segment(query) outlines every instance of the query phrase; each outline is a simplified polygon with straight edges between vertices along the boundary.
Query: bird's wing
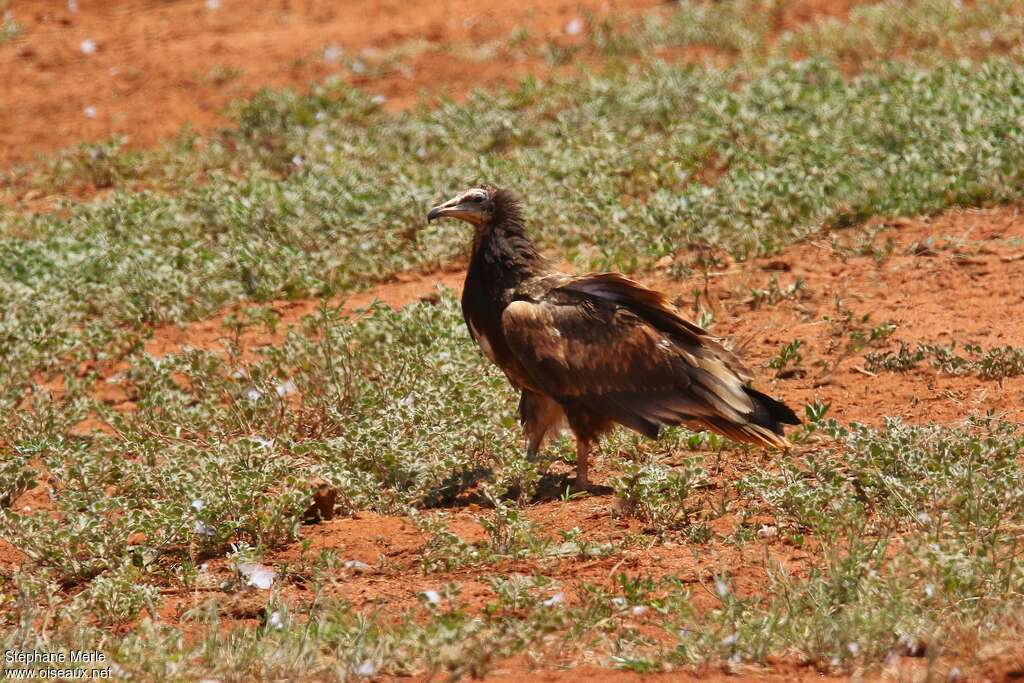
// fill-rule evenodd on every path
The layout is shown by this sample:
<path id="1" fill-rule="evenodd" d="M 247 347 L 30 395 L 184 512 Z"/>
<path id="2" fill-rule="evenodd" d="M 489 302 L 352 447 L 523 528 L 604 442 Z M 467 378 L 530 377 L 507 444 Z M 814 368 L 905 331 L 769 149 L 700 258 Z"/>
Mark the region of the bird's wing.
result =
<path id="1" fill-rule="evenodd" d="M 718 431 L 740 440 L 781 445 L 781 440 L 756 397 L 744 385 L 744 377 L 733 368 L 741 364 L 698 327 L 677 316 L 661 295 L 622 277 L 598 275 L 572 278 L 532 300 L 515 300 L 503 311 L 502 332 L 529 386 L 564 403 L 578 403 L 652 437 L 662 425 L 681 424 Z"/>
<path id="2" fill-rule="evenodd" d="M 574 277 L 559 286 L 563 290 L 606 301 L 628 308 L 655 328 L 669 335 L 678 342 L 688 345 L 698 345 L 712 352 L 744 382 L 751 380 L 753 375 L 737 356 L 723 346 L 721 342 L 702 328 L 682 317 L 662 293 L 648 288 L 618 273 L 601 273 Z"/>

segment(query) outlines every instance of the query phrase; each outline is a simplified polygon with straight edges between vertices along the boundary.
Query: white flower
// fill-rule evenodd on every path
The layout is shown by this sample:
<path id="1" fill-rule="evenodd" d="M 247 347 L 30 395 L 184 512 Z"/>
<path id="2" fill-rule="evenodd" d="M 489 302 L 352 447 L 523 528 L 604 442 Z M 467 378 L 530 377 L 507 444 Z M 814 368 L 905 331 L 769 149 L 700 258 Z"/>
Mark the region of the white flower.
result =
<path id="1" fill-rule="evenodd" d="M 441 601 L 441 597 L 439 592 L 431 589 L 422 592 L 422 594 L 428 603 L 432 605 L 439 605 Z"/>
<path id="2" fill-rule="evenodd" d="M 926 597 L 931 598 L 934 596 L 935 592 L 934 587 L 930 584 L 926 584 L 923 589 Z"/>
<path id="3" fill-rule="evenodd" d="M 76 0 L 67 0 L 67 7 L 68 11 L 74 13 L 78 12 L 79 8 L 78 1 Z"/>
<path id="4" fill-rule="evenodd" d="M 191 502 L 191 506 L 194 510 L 198 512 L 202 510 L 205 506 L 205 502 L 200 499 L 196 499 Z"/>
<path id="5" fill-rule="evenodd" d="M 561 603 L 564 601 L 564 593 L 558 592 L 542 602 L 542 605 L 546 607 L 552 607 Z"/>
<path id="6" fill-rule="evenodd" d="M 215 534 L 215 530 L 210 526 L 201 521 L 196 521 L 194 527 L 194 532 L 199 535 L 206 536 L 212 536 Z"/>
<path id="7" fill-rule="evenodd" d="M 323 52 L 323 61 L 330 63 L 335 63 L 340 59 L 343 53 L 340 45 L 332 43 L 325 48 Z"/>
<path id="8" fill-rule="evenodd" d="M 221 5 L 219 0 L 206 0 L 205 5 L 207 9 L 213 11 L 219 9 Z"/>
<path id="9" fill-rule="evenodd" d="M 245 393 L 245 397 L 250 401 L 254 402 L 258 400 L 263 396 L 263 392 L 255 387 L 250 387 Z"/>
<path id="10" fill-rule="evenodd" d="M 376 671 L 376 666 L 374 662 L 370 660 L 365 660 L 356 668 L 355 672 L 358 676 L 367 677 L 373 676 Z"/>
<path id="11" fill-rule="evenodd" d="M 198 572 L 201 573 L 205 573 L 209 571 L 209 565 L 207 562 L 203 562 L 198 568 Z"/>
<path id="12" fill-rule="evenodd" d="M 722 645 L 730 646 L 736 643 L 738 639 L 737 635 L 735 633 L 727 636 L 722 640 Z"/>
<path id="13" fill-rule="evenodd" d="M 300 155 L 297 154 L 292 157 L 291 163 L 297 167 L 302 167 L 305 162 L 304 158 Z"/>
<path id="14" fill-rule="evenodd" d="M 276 392 L 280 398 L 296 392 L 297 388 L 294 382 L 290 379 L 276 386 Z"/>
<path id="15" fill-rule="evenodd" d="M 757 536 L 762 539 L 775 538 L 778 534 L 778 529 L 776 526 L 768 525 L 763 525 L 758 529 Z"/>
<path id="16" fill-rule="evenodd" d="M 847 649 L 852 656 L 856 657 L 860 652 L 860 645 L 856 642 L 851 642 L 847 644 Z"/>
<path id="17" fill-rule="evenodd" d="M 583 21 L 578 17 L 574 17 L 565 27 L 565 33 L 569 35 L 578 35 L 583 31 L 584 25 Z"/>
<path id="18" fill-rule="evenodd" d="M 720 579 L 716 579 L 716 591 L 720 598 L 724 599 L 728 595 L 729 591 L 728 587 L 724 580 Z"/>
<path id="19" fill-rule="evenodd" d="M 276 577 L 276 571 L 263 565 L 256 563 L 243 563 L 236 566 L 238 571 L 246 580 L 247 584 L 261 590 L 270 590 Z"/>
<path id="20" fill-rule="evenodd" d="M 270 616 L 268 620 L 268 625 L 278 630 L 283 629 L 284 625 L 279 611 L 274 611 Z"/>
<path id="21" fill-rule="evenodd" d="M 90 55 L 95 53 L 97 47 L 95 42 L 90 39 L 86 39 L 81 42 L 80 47 L 81 52 L 86 55 Z"/>
<path id="22" fill-rule="evenodd" d="M 94 106 L 90 105 L 84 108 L 83 113 L 86 118 L 95 118 L 97 114 L 97 110 Z"/>
<path id="23" fill-rule="evenodd" d="M 383 105 L 388 99 L 383 95 L 378 94 L 371 97 L 371 102 L 376 105 L 379 106 Z"/>
<path id="24" fill-rule="evenodd" d="M 612 605 L 617 609 L 624 609 L 628 606 L 628 602 L 625 598 L 620 596 L 616 596 L 611 599 Z"/>
<path id="25" fill-rule="evenodd" d="M 365 73 L 366 69 L 366 64 L 361 60 L 356 59 L 351 65 L 351 71 L 356 74 L 361 74 Z"/>
<path id="26" fill-rule="evenodd" d="M 253 442 L 260 446 L 264 448 L 271 448 L 273 445 L 273 441 L 261 436 L 255 436 L 251 437 Z"/>
<path id="27" fill-rule="evenodd" d="M 329 154 L 333 153 L 336 151 L 336 147 L 332 144 L 328 143 L 324 145 L 324 151 Z"/>
<path id="28" fill-rule="evenodd" d="M 631 611 L 634 616 L 640 616 L 647 612 L 647 606 L 643 605 L 637 605 L 632 607 Z"/>

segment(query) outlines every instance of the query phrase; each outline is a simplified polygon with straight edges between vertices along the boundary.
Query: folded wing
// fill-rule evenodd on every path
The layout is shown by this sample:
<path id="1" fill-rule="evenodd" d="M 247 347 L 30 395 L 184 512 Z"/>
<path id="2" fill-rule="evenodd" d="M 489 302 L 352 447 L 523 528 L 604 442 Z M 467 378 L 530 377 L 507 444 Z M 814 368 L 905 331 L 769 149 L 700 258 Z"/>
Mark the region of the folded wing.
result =
<path id="1" fill-rule="evenodd" d="M 798 424 L 795 414 L 782 404 L 744 385 L 749 374 L 737 358 L 701 329 L 680 317 L 661 295 L 617 274 L 572 277 L 540 295 L 510 303 L 502 315 L 502 331 L 527 384 L 563 403 L 576 403 L 654 438 L 662 426 L 682 424 L 695 429 L 710 429 L 741 441 L 786 447 L 781 423 Z"/>

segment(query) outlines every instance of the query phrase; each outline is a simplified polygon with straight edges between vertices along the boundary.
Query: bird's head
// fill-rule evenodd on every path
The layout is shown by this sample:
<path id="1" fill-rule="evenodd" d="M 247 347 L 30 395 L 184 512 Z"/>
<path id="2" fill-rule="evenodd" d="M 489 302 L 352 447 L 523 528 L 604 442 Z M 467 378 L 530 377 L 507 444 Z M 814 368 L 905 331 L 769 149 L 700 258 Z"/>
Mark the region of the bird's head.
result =
<path id="1" fill-rule="evenodd" d="M 427 215 L 428 222 L 438 218 L 449 217 L 461 219 L 478 227 L 491 223 L 499 209 L 498 205 L 501 201 L 501 191 L 489 184 L 468 189 L 449 200 L 432 208 Z"/>

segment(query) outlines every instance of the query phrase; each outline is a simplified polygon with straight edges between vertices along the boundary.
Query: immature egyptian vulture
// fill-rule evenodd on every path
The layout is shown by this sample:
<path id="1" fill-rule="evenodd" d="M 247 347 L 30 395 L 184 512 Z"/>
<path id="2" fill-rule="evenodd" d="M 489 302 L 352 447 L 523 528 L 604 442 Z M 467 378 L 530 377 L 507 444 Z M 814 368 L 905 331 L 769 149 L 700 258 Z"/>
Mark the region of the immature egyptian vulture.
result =
<path id="1" fill-rule="evenodd" d="M 448 216 L 471 223 L 475 229 L 461 306 L 470 333 L 485 354 L 521 393 L 519 415 L 527 436 L 529 458 L 534 460 L 546 439 L 568 426 L 577 440 L 577 490 L 588 488 L 588 451 L 599 436 L 619 424 L 656 439 L 662 426 L 682 425 L 699 430 L 708 429 L 740 441 L 786 449 L 783 424 L 800 424 L 791 408 L 746 385 L 752 376 L 736 357 L 700 327 L 682 318 L 664 296 L 616 273 L 569 275 L 557 271 L 542 257 L 526 235 L 519 201 L 510 191 L 486 185 L 470 189 L 428 211 L 428 221 Z"/>

